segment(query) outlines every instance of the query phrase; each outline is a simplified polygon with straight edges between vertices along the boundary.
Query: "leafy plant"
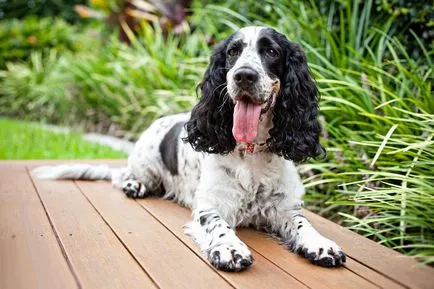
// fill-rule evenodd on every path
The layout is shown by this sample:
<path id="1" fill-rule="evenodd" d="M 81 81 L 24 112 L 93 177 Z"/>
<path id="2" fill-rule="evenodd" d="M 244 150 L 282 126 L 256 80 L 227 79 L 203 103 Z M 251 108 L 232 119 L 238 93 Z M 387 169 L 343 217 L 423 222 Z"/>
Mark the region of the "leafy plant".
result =
<path id="1" fill-rule="evenodd" d="M 182 38 L 169 33 L 166 37 L 157 25 L 153 28 L 143 23 L 140 39 L 135 39 L 133 45 L 126 46 L 113 37 L 100 50 L 98 54 L 88 52 L 63 54 L 60 58 L 54 49 L 47 57 L 41 53 L 33 52 L 30 63 L 22 64 L 7 64 L 7 70 L 0 73 L 1 86 L 0 91 L 0 114 L 34 120 L 42 117 L 47 121 L 66 124 L 85 124 L 90 129 L 106 132 L 115 125 L 118 134 L 126 134 L 132 137 L 143 130 L 154 119 L 166 114 L 189 109 L 193 104 L 195 87 L 203 73 L 209 53 L 208 45 L 200 34 Z"/>
<path id="2" fill-rule="evenodd" d="M 71 76 L 64 73 L 64 57 L 58 58 L 54 50 L 45 57 L 41 52 L 35 52 L 31 54 L 29 63 L 8 63 L 7 70 L 0 73 L 0 78 L 2 82 L 0 90 L 0 114 L 6 116 L 16 116 L 25 119 L 35 119 L 44 118 L 52 122 L 59 122 L 64 120 L 68 116 L 68 112 L 76 114 L 77 110 L 71 110 L 72 99 L 67 93 L 66 87 L 71 84 L 72 80 Z"/>
<path id="3" fill-rule="evenodd" d="M 60 17 L 64 19 L 69 22 L 77 22 L 79 19 L 78 15 L 73 11 L 73 7 L 78 4 L 82 4 L 86 2 L 85 0 L 11 0 L 0 1 L 0 19 L 6 19 L 17 18 L 19 19 L 24 18 L 30 15 L 41 17 L 51 17 L 55 16 Z"/>
<path id="4" fill-rule="evenodd" d="M 320 58 L 321 63 L 310 66 L 315 74 L 322 93 L 321 111 L 324 116 L 325 129 L 325 141 L 332 159 L 326 164 L 315 163 L 304 167 L 305 171 L 314 170 L 314 174 L 306 180 L 306 185 L 314 191 L 325 191 L 330 204 L 343 206 L 335 212 L 341 211 L 342 220 L 350 224 L 351 228 L 386 245 L 419 257 L 426 262 L 432 262 L 432 244 L 434 244 L 434 222 L 427 216 L 434 213 L 433 199 L 434 173 L 433 167 L 434 143 L 434 102 L 431 94 L 432 68 L 419 66 L 409 57 L 397 57 L 407 54 L 398 40 L 383 35 L 384 54 L 395 56 L 389 60 L 382 57 L 371 57 L 360 60 L 357 66 L 358 70 L 339 70 L 324 57 Z M 431 63 L 431 58 L 426 54 L 425 62 Z M 308 50 L 313 52 L 317 50 L 305 44 Z M 319 206 L 313 199 L 313 204 Z"/>
<path id="5" fill-rule="evenodd" d="M 419 37 L 423 44 L 431 50 L 434 49 L 434 5 L 429 2 L 414 0 L 410 1 L 406 0 L 376 0 L 376 10 L 382 15 L 392 15 L 396 16 L 397 20 L 395 24 L 399 33 L 400 40 L 404 43 L 408 51 L 414 55 L 416 57 L 420 57 L 422 52 L 418 44 L 414 39 L 412 32 L 416 34 Z"/>
<path id="6" fill-rule="evenodd" d="M 91 7 L 80 5 L 75 6 L 76 11 L 82 18 L 92 18 L 101 19 L 115 28 L 119 31 L 119 38 L 121 42 L 130 43 L 132 37 L 140 31 L 140 24 L 144 21 L 151 23 L 158 23 L 162 31 L 167 34 L 169 31 L 177 35 L 185 32 L 189 30 L 189 26 L 186 20 L 186 10 L 190 4 L 191 0 L 184 0 L 180 1 L 168 0 L 164 1 L 158 0 L 152 0 L 148 1 L 140 0 L 90 0 Z"/>
<path id="7" fill-rule="evenodd" d="M 13 19 L 9 20 L 0 21 L 0 69 L 5 67 L 6 62 L 26 61 L 29 57 L 31 52 L 35 51 L 46 52 L 52 48 L 61 53 L 68 51 L 77 51 L 92 45 L 93 40 L 88 35 L 88 33 L 93 33 L 89 30 L 85 31 L 70 25 L 63 20 L 59 18 L 54 19 L 50 18 L 44 18 L 28 17 L 22 20 Z"/>
<path id="8" fill-rule="evenodd" d="M 206 43 L 192 35 L 183 40 L 170 33 L 166 38 L 158 27 L 153 28 L 144 23 L 140 40 L 133 43 L 131 47 L 126 46 L 113 39 L 106 46 L 103 52 L 97 55 L 80 55 L 78 60 L 68 68 L 76 80 L 78 91 L 92 107 L 88 112 L 88 118 L 96 117 L 95 122 L 102 120 L 97 117 L 102 115 L 108 120 L 133 133 L 139 133 L 156 118 L 166 114 L 189 109 L 194 101 L 194 88 L 203 71 L 206 58 L 199 56 L 198 50 L 208 49 Z M 182 41 L 183 45 L 178 44 Z"/>

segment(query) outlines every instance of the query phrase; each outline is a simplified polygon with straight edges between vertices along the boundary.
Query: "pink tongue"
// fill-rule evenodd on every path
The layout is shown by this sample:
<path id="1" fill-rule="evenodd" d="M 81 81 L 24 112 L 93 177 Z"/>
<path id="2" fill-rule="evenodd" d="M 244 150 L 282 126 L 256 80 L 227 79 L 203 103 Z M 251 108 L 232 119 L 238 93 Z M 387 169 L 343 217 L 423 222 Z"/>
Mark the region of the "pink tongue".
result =
<path id="1" fill-rule="evenodd" d="M 233 121 L 233 127 L 232 132 L 234 137 L 236 141 L 240 142 L 244 142 L 251 143 L 254 139 L 256 137 L 261 109 L 261 105 L 257 105 L 247 101 L 238 101 L 235 106 L 234 110 Z"/>

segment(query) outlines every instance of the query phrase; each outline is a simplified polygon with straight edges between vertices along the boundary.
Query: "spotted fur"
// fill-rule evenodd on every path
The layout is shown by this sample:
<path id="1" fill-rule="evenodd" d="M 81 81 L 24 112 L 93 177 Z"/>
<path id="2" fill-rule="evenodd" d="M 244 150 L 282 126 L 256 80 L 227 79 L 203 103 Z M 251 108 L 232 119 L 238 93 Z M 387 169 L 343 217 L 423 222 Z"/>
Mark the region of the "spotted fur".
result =
<path id="1" fill-rule="evenodd" d="M 258 27 L 246 27 L 235 33 L 216 47 L 200 88 L 202 96 L 192 112 L 168 116 L 157 120 L 142 134 L 129 158 L 127 167 L 118 169 L 81 165 L 39 168 L 34 173 L 42 178 L 62 178 L 111 179 L 114 186 L 123 190 L 128 197 L 141 198 L 154 194 L 173 200 L 193 210 L 191 220 L 185 227 L 185 232 L 192 237 L 212 265 L 219 269 L 227 271 L 241 271 L 246 269 L 254 262 L 249 248 L 236 236 L 235 228 L 239 226 L 251 226 L 264 230 L 279 238 L 288 249 L 302 255 L 315 264 L 327 267 L 338 266 L 345 262 L 345 255 L 340 247 L 317 232 L 301 212 L 304 189 L 293 161 L 299 161 L 320 155 L 324 150 L 319 142 L 319 125 L 316 119 L 318 97 L 316 87 L 308 72 L 306 59 L 301 49 L 273 29 Z M 231 132 L 234 103 L 240 93 L 234 74 L 245 66 L 259 74 L 256 81 L 249 89 L 248 94 L 251 99 L 263 104 L 258 133 L 252 144 L 236 143 Z"/>

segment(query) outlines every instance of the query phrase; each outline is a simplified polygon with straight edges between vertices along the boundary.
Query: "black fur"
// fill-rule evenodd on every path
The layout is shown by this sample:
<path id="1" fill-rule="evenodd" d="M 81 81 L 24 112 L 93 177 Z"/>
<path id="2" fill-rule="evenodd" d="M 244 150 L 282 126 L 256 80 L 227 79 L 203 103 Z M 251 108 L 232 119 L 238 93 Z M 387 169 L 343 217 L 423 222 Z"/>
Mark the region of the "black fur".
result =
<path id="1" fill-rule="evenodd" d="M 266 57 L 262 57 L 262 63 L 271 77 L 280 79 L 281 87 L 280 91 L 276 98 L 276 103 L 273 109 L 273 127 L 269 130 L 270 137 L 267 141 L 268 150 L 286 159 L 301 162 L 310 157 L 324 156 L 325 150 L 319 142 L 319 137 L 321 130 L 320 124 L 317 120 L 319 95 L 317 88 L 309 72 L 305 55 L 299 46 L 287 40 L 285 36 L 272 29 L 266 29 L 260 39 L 259 48 L 259 54 L 268 45 L 281 52 L 278 58 L 271 59 Z M 190 143 L 195 150 L 210 153 L 225 154 L 234 150 L 236 142 L 232 134 L 234 104 L 226 94 L 226 74 L 230 68 L 231 62 L 227 55 L 228 45 L 233 46 L 232 40 L 235 34 L 233 34 L 215 48 L 209 66 L 206 71 L 202 82 L 198 87 L 203 92 L 199 102 L 193 109 L 190 120 L 185 125 L 188 135 L 184 140 Z"/>
<path id="2" fill-rule="evenodd" d="M 168 131 L 161 142 L 159 147 L 159 151 L 161 155 L 163 163 L 172 175 L 178 175 L 178 160 L 177 156 L 178 148 L 177 150 L 178 144 L 178 138 L 185 122 L 178 122 Z"/>
<path id="3" fill-rule="evenodd" d="M 281 83 L 281 89 L 276 99 L 276 103 L 273 112 L 273 127 L 269 130 L 270 137 L 267 141 L 270 151 L 284 157 L 286 159 L 298 162 L 303 161 L 310 157 L 317 157 L 325 154 L 325 150 L 319 141 L 321 130 L 320 124 L 317 120 L 319 95 L 318 90 L 310 74 L 308 69 L 306 56 L 299 46 L 287 40 L 285 36 L 273 30 L 272 36 L 282 48 L 285 55 L 283 72 L 279 76 Z"/>
<path id="4" fill-rule="evenodd" d="M 210 63 L 198 88 L 201 92 L 201 97 L 198 103 L 193 109 L 191 115 L 191 119 L 186 123 L 185 127 L 188 135 L 184 140 L 190 143 L 195 150 L 209 153 L 226 154 L 232 151 L 235 147 L 236 143 L 232 133 L 234 105 L 226 93 L 226 74 L 228 70 L 226 66 L 226 48 L 233 36 L 232 35 L 216 47 L 213 52 Z"/>

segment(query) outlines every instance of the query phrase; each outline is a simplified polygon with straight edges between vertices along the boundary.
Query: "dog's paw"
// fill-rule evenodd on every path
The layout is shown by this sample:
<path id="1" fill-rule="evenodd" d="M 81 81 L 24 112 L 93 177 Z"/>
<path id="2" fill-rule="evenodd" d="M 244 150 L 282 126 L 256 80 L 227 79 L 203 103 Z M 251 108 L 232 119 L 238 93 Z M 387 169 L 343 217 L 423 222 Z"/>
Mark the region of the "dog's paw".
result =
<path id="1" fill-rule="evenodd" d="M 208 259 L 212 265 L 216 268 L 220 270 L 232 272 L 237 271 L 241 271 L 245 270 L 251 266 L 253 262 L 253 258 L 250 252 L 245 245 L 243 247 L 241 244 L 237 245 L 229 244 L 221 244 L 216 246 L 208 251 Z"/>
<path id="2" fill-rule="evenodd" d="M 325 267 L 336 267 L 341 265 L 346 262 L 346 256 L 342 249 L 334 242 L 328 239 L 321 236 L 319 239 L 313 240 L 309 240 L 309 242 L 302 244 L 297 248 L 296 252 L 306 258 L 314 264 Z"/>
<path id="3" fill-rule="evenodd" d="M 144 198 L 146 194 L 146 187 L 141 183 L 137 181 L 133 180 L 126 180 L 122 185 L 122 189 L 124 193 L 125 193 L 127 197 L 135 199 L 138 198 Z"/>

